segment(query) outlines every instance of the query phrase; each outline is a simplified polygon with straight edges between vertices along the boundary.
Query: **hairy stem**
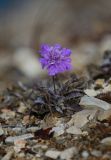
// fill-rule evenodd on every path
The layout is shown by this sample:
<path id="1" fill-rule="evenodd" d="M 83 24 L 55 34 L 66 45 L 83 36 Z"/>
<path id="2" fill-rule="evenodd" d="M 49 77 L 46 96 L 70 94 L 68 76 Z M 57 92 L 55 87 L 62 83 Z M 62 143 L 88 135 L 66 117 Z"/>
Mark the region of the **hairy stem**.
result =
<path id="1" fill-rule="evenodd" d="M 55 82 L 55 76 L 52 77 L 53 81 L 54 92 L 56 95 L 56 91 Z"/>

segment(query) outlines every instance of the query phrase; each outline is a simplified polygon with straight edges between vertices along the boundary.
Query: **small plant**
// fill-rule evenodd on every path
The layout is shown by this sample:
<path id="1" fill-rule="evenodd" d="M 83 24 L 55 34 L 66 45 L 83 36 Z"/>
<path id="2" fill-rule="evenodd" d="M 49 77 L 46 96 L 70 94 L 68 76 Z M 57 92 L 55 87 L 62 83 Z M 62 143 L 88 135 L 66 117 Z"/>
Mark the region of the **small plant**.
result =
<path id="1" fill-rule="evenodd" d="M 45 67 L 48 71 L 48 73 L 53 79 L 54 91 L 56 94 L 55 81 L 55 75 L 57 75 L 59 73 L 73 69 L 72 68 L 70 54 L 71 56 L 71 50 L 67 48 L 62 48 L 61 45 L 57 44 L 56 44 L 53 46 L 46 44 L 42 44 L 40 48 L 39 54 L 40 53 L 41 55 L 40 62 L 42 66 L 43 70 Z"/>

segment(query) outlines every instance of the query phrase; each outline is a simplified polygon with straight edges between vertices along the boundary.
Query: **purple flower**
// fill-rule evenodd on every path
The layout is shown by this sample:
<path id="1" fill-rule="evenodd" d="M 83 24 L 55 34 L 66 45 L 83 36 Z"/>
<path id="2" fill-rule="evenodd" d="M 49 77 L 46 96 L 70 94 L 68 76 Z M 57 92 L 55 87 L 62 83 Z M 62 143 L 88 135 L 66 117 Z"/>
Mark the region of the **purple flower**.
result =
<path id="1" fill-rule="evenodd" d="M 61 45 L 57 44 L 56 44 L 53 46 L 51 46 L 47 44 L 43 44 L 42 43 L 41 48 L 39 52 L 41 55 L 40 62 L 42 66 L 42 68 L 46 68 L 48 70 L 48 74 L 52 76 L 53 76 L 59 73 L 69 70 L 71 70 L 72 66 L 71 65 L 71 60 L 70 56 L 71 54 L 71 50 L 66 48 L 62 48 Z"/>

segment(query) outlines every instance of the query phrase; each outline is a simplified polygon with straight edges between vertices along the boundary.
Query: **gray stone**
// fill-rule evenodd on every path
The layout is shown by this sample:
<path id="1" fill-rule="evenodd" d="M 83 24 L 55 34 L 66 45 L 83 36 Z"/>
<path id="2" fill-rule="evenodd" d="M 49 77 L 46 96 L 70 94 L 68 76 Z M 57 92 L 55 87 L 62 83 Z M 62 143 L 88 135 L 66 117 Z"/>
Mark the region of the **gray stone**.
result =
<path id="1" fill-rule="evenodd" d="M 83 158 L 87 159 L 89 157 L 89 153 L 87 151 L 83 151 L 81 154 Z"/>
<path id="2" fill-rule="evenodd" d="M 53 159 L 57 159 L 61 152 L 56 150 L 48 150 L 45 154 L 45 156 Z"/>
<path id="3" fill-rule="evenodd" d="M 81 110 L 83 111 L 78 112 L 72 116 L 71 120 L 67 123 L 70 127 L 71 126 L 73 125 L 77 127 L 77 128 L 81 128 L 89 122 L 89 120 L 91 120 L 96 116 L 97 110 L 95 109 L 91 110 L 85 109 L 86 110 Z"/>
<path id="4" fill-rule="evenodd" d="M 92 155 L 96 157 L 100 157 L 102 155 L 101 151 L 97 150 L 93 150 L 91 153 Z"/>
<path id="5" fill-rule="evenodd" d="M 13 151 L 9 151 L 1 160 L 11 160 L 14 152 Z"/>
<path id="6" fill-rule="evenodd" d="M 102 100 L 92 97 L 86 96 L 86 95 L 82 97 L 80 102 L 80 106 L 81 105 L 88 108 L 97 108 L 106 110 L 111 109 L 111 105 L 108 103 Z"/>
<path id="7" fill-rule="evenodd" d="M 66 149 L 65 150 L 61 152 L 60 157 L 61 160 L 71 160 L 72 157 L 78 153 L 77 149 L 74 147 Z"/>
<path id="8" fill-rule="evenodd" d="M 35 136 L 33 134 L 29 133 L 30 134 L 25 134 L 20 136 L 16 136 L 12 137 L 12 136 L 6 138 L 5 141 L 7 143 L 12 143 L 17 140 L 23 140 L 33 138 Z"/>
<path id="9" fill-rule="evenodd" d="M 4 132 L 1 126 L 0 128 L 0 136 L 4 134 Z"/>
<path id="10" fill-rule="evenodd" d="M 98 115 L 98 120 L 101 121 L 106 120 L 110 120 L 111 118 L 111 109 L 110 109 L 106 111 L 101 111 Z"/>
<path id="11" fill-rule="evenodd" d="M 72 134 L 78 135 L 82 134 L 82 133 L 81 129 L 76 127 L 77 126 L 73 126 L 69 127 L 66 131 L 67 133 Z"/>
<path id="12" fill-rule="evenodd" d="M 103 144 L 109 146 L 111 146 L 111 137 L 107 137 L 101 140 L 102 145 Z"/>

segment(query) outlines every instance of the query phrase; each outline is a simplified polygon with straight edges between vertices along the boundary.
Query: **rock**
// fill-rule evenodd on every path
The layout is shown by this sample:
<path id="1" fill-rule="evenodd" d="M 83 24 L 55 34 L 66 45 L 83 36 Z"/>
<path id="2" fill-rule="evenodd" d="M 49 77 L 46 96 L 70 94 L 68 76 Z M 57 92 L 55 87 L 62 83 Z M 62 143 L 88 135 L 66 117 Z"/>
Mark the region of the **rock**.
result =
<path id="1" fill-rule="evenodd" d="M 0 116 L 1 118 L 6 120 L 15 118 L 15 112 L 10 110 L 11 109 L 3 109 L 1 110 L 2 114 Z"/>
<path id="2" fill-rule="evenodd" d="M 70 127 L 65 131 L 70 134 L 74 134 L 77 135 L 82 134 L 82 133 L 81 129 L 76 127 L 77 126 L 72 126 Z"/>
<path id="3" fill-rule="evenodd" d="M 71 147 L 71 148 L 66 149 L 63 151 L 59 151 L 55 150 L 57 151 L 52 150 L 48 150 L 45 154 L 45 156 L 53 159 L 57 159 L 59 156 L 61 160 L 72 160 L 70 159 L 74 156 L 72 155 L 76 155 L 78 152 L 76 148 L 75 147 Z"/>
<path id="4" fill-rule="evenodd" d="M 38 144 L 34 145 L 32 149 L 34 149 L 32 150 L 37 152 L 39 148 L 42 148 L 44 150 L 48 149 L 48 146 L 43 144 Z"/>
<path id="5" fill-rule="evenodd" d="M 4 134 L 4 132 L 1 126 L 0 128 L 0 136 Z"/>
<path id="6" fill-rule="evenodd" d="M 11 160 L 13 155 L 14 151 L 10 151 L 0 160 Z"/>
<path id="7" fill-rule="evenodd" d="M 111 109 L 110 109 L 106 111 L 103 111 L 99 112 L 98 117 L 97 117 L 99 121 L 105 121 L 103 120 L 111 121 Z"/>
<path id="8" fill-rule="evenodd" d="M 93 89 L 87 89 L 83 91 L 89 96 L 93 97 L 98 95 L 98 92 Z"/>
<path id="9" fill-rule="evenodd" d="M 82 97 L 80 103 L 80 105 L 85 106 L 83 107 L 94 108 L 94 107 L 97 108 L 106 110 L 111 109 L 111 105 L 108 103 L 102 100 L 92 97 L 86 96 L 86 95 Z"/>
<path id="10" fill-rule="evenodd" d="M 33 134 L 29 133 L 30 134 L 26 134 L 19 136 L 12 137 L 12 136 L 6 138 L 5 141 L 7 143 L 12 143 L 17 140 L 23 140 L 33 138 L 35 136 Z"/>
<path id="11" fill-rule="evenodd" d="M 22 122 L 24 125 L 28 125 L 30 122 L 30 115 L 25 115 L 23 118 Z"/>
<path id="12" fill-rule="evenodd" d="M 41 66 L 35 55 L 34 51 L 32 49 L 28 48 L 20 48 L 18 49 L 17 49 L 15 53 L 13 58 L 13 62 L 15 66 L 16 67 L 23 73 L 30 78 L 34 78 L 41 74 L 41 70 L 43 74 L 43 72 Z"/>
<path id="13" fill-rule="evenodd" d="M 15 140 L 14 143 L 15 146 L 14 147 L 15 152 L 18 153 L 20 152 L 22 148 L 25 148 L 27 142 L 25 141 L 27 140 Z"/>
<path id="14" fill-rule="evenodd" d="M 102 157 L 103 160 L 110 160 L 111 158 L 111 152 L 107 152 L 109 153 L 105 153 Z"/>
<path id="15" fill-rule="evenodd" d="M 101 140 L 102 145 L 103 144 L 109 146 L 111 146 L 111 137 L 107 137 Z"/>
<path id="16" fill-rule="evenodd" d="M 87 151 L 83 151 L 81 154 L 83 158 L 87 159 L 89 157 L 89 153 Z"/>
<path id="17" fill-rule="evenodd" d="M 82 134 L 84 136 L 88 136 L 88 132 L 87 131 L 83 131 Z"/>
<path id="18" fill-rule="evenodd" d="M 98 79 L 95 81 L 95 85 L 100 86 L 102 88 L 104 85 L 104 79 Z"/>
<path id="19" fill-rule="evenodd" d="M 67 123 L 70 127 L 71 126 L 73 125 L 77 127 L 77 128 L 81 128 L 86 124 L 90 121 L 88 120 L 92 120 L 96 115 L 97 111 L 96 109 L 90 110 L 86 109 L 84 110 L 83 110 L 79 112 L 78 112 L 72 116 L 71 120 Z"/>
<path id="20" fill-rule="evenodd" d="M 25 113 L 27 109 L 27 108 L 23 102 L 20 102 L 20 107 L 19 105 L 18 112 L 21 113 Z"/>
<path id="21" fill-rule="evenodd" d="M 61 152 L 59 151 L 55 151 L 57 150 L 53 151 L 55 150 L 48 150 L 47 152 L 46 150 L 45 156 L 53 159 L 57 159 L 59 156 Z"/>
<path id="22" fill-rule="evenodd" d="M 21 152 L 18 154 L 19 160 L 24 160 L 24 159 L 26 156 L 27 155 L 23 152 Z"/>
<path id="23" fill-rule="evenodd" d="M 77 149 L 74 147 L 66 149 L 65 150 L 61 152 L 60 157 L 61 160 L 71 160 L 72 157 L 78 153 Z"/>
<path id="24" fill-rule="evenodd" d="M 21 130 L 23 133 L 23 129 L 20 127 L 16 127 L 11 129 L 13 130 L 13 131 L 17 133 L 21 133 Z"/>
<path id="25" fill-rule="evenodd" d="M 55 127 L 53 127 L 51 131 L 49 131 L 51 132 L 49 133 L 54 132 L 54 137 L 56 137 L 62 135 L 64 132 L 65 127 L 64 124 L 60 124 L 59 126 Z"/>
<path id="26" fill-rule="evenodd" d="M 111 91 L 111 84 L 107 84 L 109 85 L 104 86 L 103 93 L 106 93 Z"/>
<path id="27" fill-rule="evenodd" d="M 93 150 L 92 152 L 91 150 L 91 154 L 96 157 L 101 157 L 102 154 L 101 151 L 97 150 Z"/>
<path id="28" fill-rule="evenodd" d="M 26 129 L 28 130 L 26 131 L 33 133 L 40 129 L 40 127 L 31 127 Z"/>

